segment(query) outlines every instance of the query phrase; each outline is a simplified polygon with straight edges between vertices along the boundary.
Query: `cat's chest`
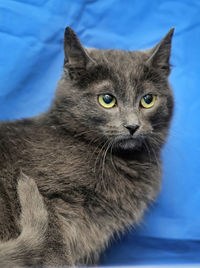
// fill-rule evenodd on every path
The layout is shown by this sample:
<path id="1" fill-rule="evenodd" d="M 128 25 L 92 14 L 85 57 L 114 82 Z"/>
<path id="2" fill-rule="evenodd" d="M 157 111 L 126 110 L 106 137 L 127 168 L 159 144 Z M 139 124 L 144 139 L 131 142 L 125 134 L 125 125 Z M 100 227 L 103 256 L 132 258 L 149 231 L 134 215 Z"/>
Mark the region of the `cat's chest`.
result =
<path id="1" fill-rule="evenodd" d="M 124 231 L 124 229 L 133 224 L 137 224 L 140 220 L 149 201 L 154 198 L 155 194 L 154 190 L 150 187 L 144 185 L 138 186 L 129 184 L 125 185 L 119 184 L 118 188 L 113 181 L 113 188 L 105 183 L 99 183 L 98 188 L 94 188 L 93 190 L 85 188 L 67 194 L 66 200 L 59 199 L 56 203 L 56 209 L 61 227 L 61 231 L 65 244 L 70 247 L 71 253 L 74 260 L 75 258 L 75 264 L 84 264 L 95 252 L 97 260 L 100 252 L 104 249 L 108 242 L 114 234 Z M 118 179 L 115 183 L 119 183 Z M 78 255 L 80 259 L 76 259 Z M 113 177 L 114 181 L 117 178 Z"/>
<path id="2" fill-rule="evenodd" d="M 92 252 L 100 252 L 105 246 L 108 241 L 115 232 L 123 231 L 126 226 L 139 222 L 148 202 L 153 199 L 158 189 L 159 182 L 157 169 L 148 165 L 141 165 L 135 162 L 129 162 L 115 158 L 109 154 L 102 154 L 80 146 L 69 146 L 59 153 L 60 150 L 54 150 L 54 154 L 49 154 L 45 162 L 48 168 L 38 161 L 37 172 L 42 172 L 39 181 L 38 179 L 39 188 L 52 194 L 56 193 L 59 198 L 55 200 L 55 206 L 61 227 L 61 232 L 66 245 L 70 246 L 73 257 L 80 256 L 84 259 L 87 256 L 93 254 Z M 154 170 L 154 175 L 151 171 Z"/>

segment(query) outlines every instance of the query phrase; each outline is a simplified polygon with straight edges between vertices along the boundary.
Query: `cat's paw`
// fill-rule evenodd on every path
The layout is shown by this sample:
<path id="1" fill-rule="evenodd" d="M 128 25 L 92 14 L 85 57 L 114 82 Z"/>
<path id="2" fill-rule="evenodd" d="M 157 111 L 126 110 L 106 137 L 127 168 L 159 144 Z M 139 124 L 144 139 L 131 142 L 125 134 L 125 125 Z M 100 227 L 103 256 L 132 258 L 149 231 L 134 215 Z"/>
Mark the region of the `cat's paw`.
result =
<path id="1" fill-rule="evenodd" d="M 48 216 L 47 209 L 46 209 L 42 195 L 39 192 L 36 182 L 31 178 L 21 172 L 20 177 L 18 183 L 17 190 L 21 207 L 21 212 L 20 223 L 22 228 L 22 232 L 25 229 L 31 229 L 32 231 L 39 232 L 43 232 L 47 229 L 48 221 Z"/>

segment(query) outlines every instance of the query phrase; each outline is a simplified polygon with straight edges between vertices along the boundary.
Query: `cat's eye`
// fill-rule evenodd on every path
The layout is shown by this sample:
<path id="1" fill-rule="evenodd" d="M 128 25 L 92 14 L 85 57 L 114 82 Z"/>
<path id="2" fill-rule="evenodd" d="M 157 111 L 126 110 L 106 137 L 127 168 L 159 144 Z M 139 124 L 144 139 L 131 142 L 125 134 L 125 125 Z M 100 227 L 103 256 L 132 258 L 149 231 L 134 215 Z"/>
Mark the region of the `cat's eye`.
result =
<path id="1" fill-rule="evenodd" d="M 156 96 L 152 94 L 148 94 L 144 96 L 143 96 L 140 102 L 140 105 L 144 108 L 148 109 L 154 106 L 156 100 Z"/>
<path id="2" fill-rule="evenodd" d="M 107 109 L 110 109 L 114 107 L 115 105 L 116 107 L 117 102 L 116 98 L 113 96 L 109 94 L 105 94 L 103 95 L 99 95 L 98 97 L 98 101 L 101 106 Z"/>

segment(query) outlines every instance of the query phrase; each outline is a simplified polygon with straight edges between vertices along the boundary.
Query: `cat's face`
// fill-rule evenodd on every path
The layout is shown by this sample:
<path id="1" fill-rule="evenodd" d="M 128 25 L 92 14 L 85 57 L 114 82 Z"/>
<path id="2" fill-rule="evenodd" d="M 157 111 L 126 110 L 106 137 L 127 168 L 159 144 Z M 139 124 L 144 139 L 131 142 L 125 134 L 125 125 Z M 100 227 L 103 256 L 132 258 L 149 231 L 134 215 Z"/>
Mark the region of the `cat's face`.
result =
<path id="1" fill-rule="evenodd" d="M 99 50 L 93 49 L 85 51 L 74 33 L 69 30 L 67 34 L 72 36 L 65 41 L 65 50 L 66 54 L 65 67 L 65 71 L 63 76 L 59 83 L 56 100 L 56 106 L 59 110 L 60 122 L 73 132 L 76 136 L 82 136 L 90 141 L 97 142 L 101 142 L 105 141 L 114 147 L 125 150 L 132 150 L 139 147 L 145 142 L 161 145 L 166 137 L 169 123 L 171 118 L 173 106 L 173 97 L 168 82 L 170 49 L 172 30 L 153 50 L 132 52 L 113 50 Z"/>

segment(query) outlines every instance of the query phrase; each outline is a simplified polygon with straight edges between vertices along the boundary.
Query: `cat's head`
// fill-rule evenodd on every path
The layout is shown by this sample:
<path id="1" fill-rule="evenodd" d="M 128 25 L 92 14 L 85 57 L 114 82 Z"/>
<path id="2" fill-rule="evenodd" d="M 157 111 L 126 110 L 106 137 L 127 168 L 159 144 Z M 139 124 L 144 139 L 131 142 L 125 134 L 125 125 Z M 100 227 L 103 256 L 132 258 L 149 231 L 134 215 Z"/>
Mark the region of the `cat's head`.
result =
<path id="1" fill-rule="evenodd" d="M 106 141 L 116 148 L 124 150 L 133 150 L 139 147 L 146 142 L 154 145 L 161 146 L 166 138 L 169 124 L 172 115 L 173 107 L 173 96 L 168 81 L 168 77 L 170 73 L 170 64 L 171 42 L 174 29 L 171 29 L 167 34 L 156 46 L 151 49 L 142 51 L 133 51 L 111 50 L 87 49 L 83 47 L 73 30 L 69 27 L 65 29 L 64 45 L 65 59 L 63 76 L 59 82 L 53 107 L 59 124 L 75 135 L 95 143 Z"/>

